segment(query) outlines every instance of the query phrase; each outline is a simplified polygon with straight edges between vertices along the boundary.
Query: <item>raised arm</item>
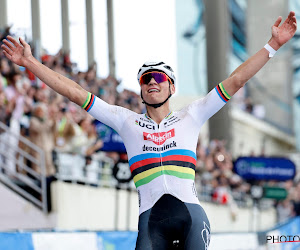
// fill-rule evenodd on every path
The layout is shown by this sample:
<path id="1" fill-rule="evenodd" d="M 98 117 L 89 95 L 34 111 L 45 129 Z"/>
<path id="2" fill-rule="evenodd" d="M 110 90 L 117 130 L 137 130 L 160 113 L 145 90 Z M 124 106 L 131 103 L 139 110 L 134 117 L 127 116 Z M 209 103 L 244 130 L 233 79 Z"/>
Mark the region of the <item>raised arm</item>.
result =
<path id="1" fill-rule="evenodd" d="M 236 93 L 239 89 L 245 85 L 247 81 L 253 77 L 270 59 L 269 54 L 270 53 L 267 49 L 263 48 L 260 50 L 237 68 L 230 76 L 230 77 L 223 81 L 223 85 L 227 93 L 231 96 Z M 290 40 L 294 35 L 296 31 L 297 27 L 295 12 L 291 11 L 289 15 L 281 26 L 278 25 L 282 22 L 282 17 L 278 17 L 278 18 L 272 27 L 272 36 L 268 43 L 273 49 L 277 51 L 280 47 Z"/>
<path id="2" fill-rule="evenodd" d="M 37 60 L 32 55 L 30 46 L 21 38 L 19 38 L 20 44 L 11 36 L 7 36 L 7 38 L 3 40 L 3 45 L 1 47 L 5 56 L 14 63 L 20 66 L 26 67 L 29 70 L 52 89 L 80 106 L 82 106 L 87 98 L 88 92 L 85 90 L 75 82 L 54 71 L 42 64 Z"/>

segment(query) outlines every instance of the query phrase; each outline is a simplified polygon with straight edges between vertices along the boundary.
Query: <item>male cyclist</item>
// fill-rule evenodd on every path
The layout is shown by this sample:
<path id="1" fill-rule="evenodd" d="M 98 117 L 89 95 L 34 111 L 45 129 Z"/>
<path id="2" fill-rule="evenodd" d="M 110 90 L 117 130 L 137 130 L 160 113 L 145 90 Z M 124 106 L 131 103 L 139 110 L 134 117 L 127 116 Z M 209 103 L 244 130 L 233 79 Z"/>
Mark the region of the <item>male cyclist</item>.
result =
<path id="1" fill-rule="evenodd" d="M 37 61 L 32 55 L 30 47 L 23 39 L 19 38 L 21 45 L 9 35 L 2 46 L 5 56 L 13 62 L 27 68 L 54 90 L 81 106 L 95 118 L 116 130 L 122 138 L 127 150 L 130 167 L 139 196 L 139 227 L 136 249 L 169 249 L 177 242 L 182 249 L 208 249 L 210 238 L 210 225 L 206 215 L 198 200 L 194 184 L 196 156 L 195 152 L 199 131 L 204 122 L 221 109 L 230 98 L 234 94 L 252 77 L 262 68 L 281 46 L 291 39 L 295 33 L 297 27 L 295 13 L 291 11 L 284 23 L 279 27 L 282 17 L 278 18 L 272 28 L 272 37 L 264 47 L 240 66 L 226 79 L 207 94 L 203 99 L 197 100 L 178 112 L 170 112 L 169 103 L 169 98 L 175 91 L 175 84 L 176 80 L 172 68 L 162 62 L 152 63 L 145 63 L 138 72 L 138 80 L 141 87 L 141 96 L 147 108 L 147 114 L 138 114 L 122 107 L 107 104 L 97 97 L 86 91 L 73 81 L 51 70 Z"/>

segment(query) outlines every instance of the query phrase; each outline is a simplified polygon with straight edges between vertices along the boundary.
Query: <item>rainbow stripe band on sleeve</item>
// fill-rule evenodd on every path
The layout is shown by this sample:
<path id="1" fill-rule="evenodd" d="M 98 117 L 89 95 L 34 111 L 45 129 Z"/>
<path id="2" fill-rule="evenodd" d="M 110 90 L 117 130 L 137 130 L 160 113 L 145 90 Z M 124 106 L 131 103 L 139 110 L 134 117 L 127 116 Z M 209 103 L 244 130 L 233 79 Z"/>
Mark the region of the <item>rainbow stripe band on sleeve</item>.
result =
<path id="1" fill-rule="evenodd" d="M 227 101 L 229 101 L 231 97 L 226 91 L 224 87 L 223 86 L 222 81 L 220 84 L 215 87 L 215 89 L 217 93 L 224 102 L 227 103 Z"/>
<path id="2" fill-rule="evenodd" d="M 87 112 L 91 109 L 94 104 L 95 100 L 95 96 L 89 92 L 88 91 L 88 96 L 85 102 L 82 106 L 82 108 L 86 110 Z"/>

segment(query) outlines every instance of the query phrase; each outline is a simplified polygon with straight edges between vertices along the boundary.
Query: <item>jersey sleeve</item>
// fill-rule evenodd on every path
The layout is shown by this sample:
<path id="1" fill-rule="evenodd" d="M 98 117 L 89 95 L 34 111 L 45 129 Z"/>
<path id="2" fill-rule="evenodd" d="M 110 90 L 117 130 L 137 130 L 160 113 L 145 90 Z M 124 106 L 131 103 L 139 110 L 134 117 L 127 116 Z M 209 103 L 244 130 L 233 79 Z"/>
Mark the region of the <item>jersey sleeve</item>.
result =
<path id="1" fill-rule="evenodd" d="M 122 107 L 114 105 L 111 105 L 102 100 L 96 96 L 88 92 L 88 96 L 85 102 L 82 106 L 83 110 L 84 109 L 91 115 L 96 119 L 108 126 L 112 128 L 119 134 L 121 130 L 125 120 L 131 115 L 134 113 L 134 112 Z"/>
<path id="2" fill-rule="evenodd" d="M 229 101 L 231 97 L 226 91 L 224 88 L 222 83 L 218 85 L 208 93 L 205 97 L 195 101 L 188 106 L 188 111 L 190 115 L 194 118 L 197 123 L 201 126 L 212 116 L 216 113 Z"/>

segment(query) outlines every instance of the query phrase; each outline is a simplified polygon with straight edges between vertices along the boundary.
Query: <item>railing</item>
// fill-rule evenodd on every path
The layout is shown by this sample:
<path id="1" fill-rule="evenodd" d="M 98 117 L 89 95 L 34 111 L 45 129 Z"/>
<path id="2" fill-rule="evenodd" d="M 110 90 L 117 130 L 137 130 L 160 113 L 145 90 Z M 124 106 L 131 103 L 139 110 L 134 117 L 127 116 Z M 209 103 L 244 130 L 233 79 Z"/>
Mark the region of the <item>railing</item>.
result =
<path id="1" fill-rule="evenodd" d="M 225 205 L 235 205 L 240 208 L 246 208 L 253 207 L 254 203 L 254 201 L 251 196 L 250 194 L 243 192 L 239 191 L 231 190 L 228 188 L 227 192 L 228 196 L 230 196 L 231 197 Z M 219 202 L 213 199 L 214 188 L 212 186 L 206 185 L 198 185 L 196 184 L 198 196 L 199 201 L 211 202 L 210 203 L 220 204 Z M 260 199 L 259 204 L 259 208 L 262 210 L 271 208 L 274 205 L 273 200 L 267 199 Z"/>
<path id="2" fill-rule="evenodd" d="M 105 155 L 103 152 L 96 154 L 88 163 L 85 157 L 81 155 L 57 152 L 55 163 L 57 170 L 56 177 L 58 180 L 86 185 L 101 187 L 108 187 L 135 190 L 135 187 L 133 181 L 126 183 L 121 183 L 115 178 L 116 174 L 115 164 L 113 160 Z M 243 192 L 228 190 L 228 194 L 232 197 L 232 201 L 239 207 L 253 207 L 253 201 L 250 195 Z M 213 194 L 214 190 L 213 187 L 200 185 L 198 181 L 195 182 L 199 200 L 214 203 L 218 203 L 213 198 Z M 273 203 L 270 200 L 262 199 L 260 203 L 260 208 L 265 209 L 271 207 Z M 128 173 L 123 173 L 124 177 L 128 175 Z M 126 171 L 129 171 L 129 163 Z M 121 169 L 125 171 L 124 168 Z"/>
<path id="3" fill-rule="evenodd" d="M 113 170 L 114 162 L 111 158 L 107 157 L 102 154 L 97 154 L 97 156 L 90 159 L 78 154 L 73 154 L 67 153 L 57 152 L 54 162 L 57 169 L 56 178 L 63 181 L 75 183 L 79 183 L 96 186 L 103 187 L 113 187 L 117 185 L 117 181 L 113 177 Z"/>
<path id="4" fill-rule="evenodd" d="M 48 212 L 47 203 L 47 186 L 46 179 L 45 156 L 43 150 L 24 137 L 13 132 L 11 128 L 0 122 L 0 181 L 7 186 L 31 202 L 46 213 Z M 20 142 L 31 151 L 38 152 L 37 159 L 23 149 L 19 147 L 19 142 Z M 31 166 L 34 164 L 40 168 L 40 173 L 36 172 Z M 17 143 L 13 143 L 14 140 Z"/>

